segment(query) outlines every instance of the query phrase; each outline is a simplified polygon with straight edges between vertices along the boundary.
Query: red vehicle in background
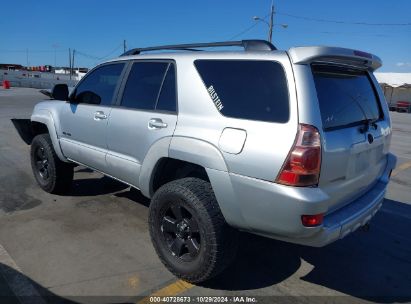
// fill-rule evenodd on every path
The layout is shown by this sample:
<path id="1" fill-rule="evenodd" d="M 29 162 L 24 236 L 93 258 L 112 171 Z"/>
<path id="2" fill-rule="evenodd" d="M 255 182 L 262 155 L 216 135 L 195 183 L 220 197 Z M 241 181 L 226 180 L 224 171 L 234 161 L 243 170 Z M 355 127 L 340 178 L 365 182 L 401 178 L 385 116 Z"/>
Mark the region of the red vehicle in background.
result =
<path id="1" fill-rule="evenodd" d="M 410 113 L 411 111 L 411 102 L 407 101 L 398 101 L 396 105 L 397 112 L 403 112 Z"/>

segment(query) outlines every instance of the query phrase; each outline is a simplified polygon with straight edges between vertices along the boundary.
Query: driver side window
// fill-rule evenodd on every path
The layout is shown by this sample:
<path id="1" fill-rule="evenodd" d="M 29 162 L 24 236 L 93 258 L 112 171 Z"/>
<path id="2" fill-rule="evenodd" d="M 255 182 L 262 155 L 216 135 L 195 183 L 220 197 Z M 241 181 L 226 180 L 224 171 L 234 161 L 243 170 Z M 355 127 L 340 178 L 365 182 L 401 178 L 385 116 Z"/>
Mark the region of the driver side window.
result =
<path id="1" fill-rule="evenodd" d="M 76 103 L 100 105 L 111 105 L 115 90 L 125 65 L 124 63 L 115 63 L 113 64 L 108 64 L 97 68 L 85 77 L 77 87 L 71 97 L 71 100 Z"/>

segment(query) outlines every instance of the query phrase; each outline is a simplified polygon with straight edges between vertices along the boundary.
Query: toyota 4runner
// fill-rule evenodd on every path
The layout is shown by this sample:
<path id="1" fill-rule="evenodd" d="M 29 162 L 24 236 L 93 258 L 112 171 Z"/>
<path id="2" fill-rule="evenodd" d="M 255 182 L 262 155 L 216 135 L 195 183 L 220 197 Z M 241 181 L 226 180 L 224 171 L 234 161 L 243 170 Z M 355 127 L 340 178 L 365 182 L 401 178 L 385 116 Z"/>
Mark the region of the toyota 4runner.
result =
<path id="1" fill-rule="evenodd" d="M 67 85 L 56 85 L 51 93 L 55 100 L 42 102 L 36 105 L 28 124 L 16 123 L 19 132 L 31 146 L 31 163 L 35 178 L 42 189 L 51 193 L 63 193 L 69 189 L 72 181 L 74 164 L 83 165 L 139 189 L 143 195 L 151 199 L 149 214 L 150 233 L 155 250 L 166 267 L 177 276 L 191 282 L 200 282 L 215 276 L 227 266 L 235 255 L 239 230 L 289 242 L 320 247 L 342 238 L 370 221 L 381 206 L 396 159 L 389 151 L 392 130 L 387 104 L 373 73 L 382 63 L 375 55 L 355 50 L 332 47 L 296 47 L 286 51 L 277 50 L 270 42 L 259 40 L 178 45 L 134 49 L 91 70 L 68 95 Z M 224 51 L 203 51 L 209 47 L 225 47 Z M 244 51 L 231 51 L 231 47 L 243 47 Z"/>

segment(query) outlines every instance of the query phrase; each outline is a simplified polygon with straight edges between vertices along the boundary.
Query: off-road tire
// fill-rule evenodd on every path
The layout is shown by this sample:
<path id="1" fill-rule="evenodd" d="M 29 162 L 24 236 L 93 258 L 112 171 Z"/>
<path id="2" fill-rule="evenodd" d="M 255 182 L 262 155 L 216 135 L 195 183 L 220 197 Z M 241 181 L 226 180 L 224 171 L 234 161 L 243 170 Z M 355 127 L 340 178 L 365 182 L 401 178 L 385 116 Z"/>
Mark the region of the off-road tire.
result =
<path id="1" fill-rule="evenodd" d="M 162 263 L 176 276 L 186 281 L 193 283 L 198 283 L 203 282 L 215 276 L 223 271 L 232 262 L 236 255 L 238 240 L 238 231 L 227 224 L 221 212 L 210 183 L 201 179 L 189 177 L 169 182 L 158 189 L 152 199 L 149 212 L 149 226 L 152 243 Z M 191 261 L 185 261 L 173 254 L 170 245 L 168 244 L 162 228 L 165 210 L 175 203 L 182 205 L 198 222 L 198 230 L 201 237 L 200 249 L 198 255 Z"/>
<path id="2" fill-rule="evenodd" d="M 71 187 L 73 178 L 73 166 L 60 160 L 56 154 L 49 134 L 40 134 L 35 136 L 31 144 L 31 164 L 34 176 L 40 187 L 46 192 L 56 194 L 63 194 L 69 191 Z M 42 175 L 38 165 L 39 161 L 38 153 L 42 155 L 47 164 L 47 178 L 44 177 L 44 168 Z"/>

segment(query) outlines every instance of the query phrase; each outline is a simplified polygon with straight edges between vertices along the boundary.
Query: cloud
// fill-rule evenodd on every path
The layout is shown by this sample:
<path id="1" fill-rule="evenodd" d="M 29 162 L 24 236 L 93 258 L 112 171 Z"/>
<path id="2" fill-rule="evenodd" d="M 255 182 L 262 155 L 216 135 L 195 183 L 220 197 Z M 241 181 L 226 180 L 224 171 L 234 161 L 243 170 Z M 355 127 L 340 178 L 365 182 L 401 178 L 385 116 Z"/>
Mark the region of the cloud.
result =
<path id="1" fill-rule="evenodd" d="M 397 61 L 396 66 L 401 67 L 411 67 L 411 62 L 398 62 Z"/>

